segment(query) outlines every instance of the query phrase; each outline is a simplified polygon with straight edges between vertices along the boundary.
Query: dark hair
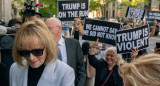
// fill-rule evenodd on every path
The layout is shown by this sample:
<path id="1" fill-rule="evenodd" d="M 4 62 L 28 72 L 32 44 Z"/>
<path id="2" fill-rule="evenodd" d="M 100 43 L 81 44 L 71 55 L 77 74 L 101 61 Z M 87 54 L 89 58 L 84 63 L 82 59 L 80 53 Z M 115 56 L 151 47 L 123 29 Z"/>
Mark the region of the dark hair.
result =
<path id="1" fill-rule="evenodd" d="M 18 19 L 14 18 L 10 20 L 8 24 L 8 27 L 11 27 L 13 24 L 18 23 L 22 24 L 22 22 Z"/>

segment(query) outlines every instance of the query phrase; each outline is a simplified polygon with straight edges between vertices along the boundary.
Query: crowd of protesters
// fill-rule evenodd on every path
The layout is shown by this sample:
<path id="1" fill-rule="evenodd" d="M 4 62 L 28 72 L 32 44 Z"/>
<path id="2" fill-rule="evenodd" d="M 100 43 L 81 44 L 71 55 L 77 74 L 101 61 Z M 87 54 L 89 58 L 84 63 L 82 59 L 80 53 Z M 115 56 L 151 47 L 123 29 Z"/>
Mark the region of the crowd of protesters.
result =
<path id="1" fill-rule="evenodd" d="M 13 33 L 15 36 L 13 48 L 8 50 L 0 50 L 0 82 L 0 86 L 62 86 L 159 86 L 160 84 L 159 82 L 160 78 L 159 74 L 160 62 L 160 56 L 157 54 L 160 54 L 160 43 L 158 43 L 154 50 L 155 54 L 149 54 L 146 49 L 140 50 L 137 48 L 133 49 L 131 53 L 123 54 L 117 54 L 115 46 L 107 45 L 109 44 L 99 43 L 99 38 L 95 42 L 91 41 L 87 41 L 82 39 L 84 22 L 80 17 L 74 19 L 74 22 L 62 22 L 57 18 L 53 17 L 49 18 L 44 21 L 41 14 L 35 11 L 35 14 L 31 16 L 25 15 L 22 20 L 14 18 L 9 21 L 8 26 L 9 27 L 15 26 L 19 28 L 16 33 Z M 134 19 L 131 19 L 132 25 L 130 25 L 125 22 L 123 25 L 122 29 L 131 29 L 136 27 Z M 155 33 L 157 22 L 155 19 L 153 22 L 152 31 L 149 33 L 151 38 Z M 105 18 L 100 20 L 108 21 Z"/>

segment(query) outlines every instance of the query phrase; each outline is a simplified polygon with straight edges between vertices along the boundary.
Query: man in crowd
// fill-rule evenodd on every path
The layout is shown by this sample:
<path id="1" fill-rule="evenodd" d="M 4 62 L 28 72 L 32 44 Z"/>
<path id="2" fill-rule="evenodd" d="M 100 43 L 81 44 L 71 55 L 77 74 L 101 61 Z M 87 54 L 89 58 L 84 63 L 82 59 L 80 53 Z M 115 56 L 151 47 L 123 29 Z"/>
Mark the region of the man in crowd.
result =
<path id="1" fill-rule="evenodd" d="M 22 23 L 19 19 L 14 18 L 10 20 L 8 24 L 8 27 L 16 26 L 16 27 L 20 28 L 20 27 Z"/>
<path id="2" fill-rule="evenodd" d="M 62 37 L 61 32 L 62 28 L 60 27 L 62 27 L 61 22 L 59 19 L 55 18 L 51 17 L 53 18 L 50 18 L 46 20 L 46 24 L 50 30 L 53 35 L 54 38 L 57 43 L 58 47 L 59 48 L 61 53 L 63 53 L 62 55 L 62 59 L 59 60 L 61 60 L 70 66 L 74 69 L 76 78 L 75 81 L 75 86 L 85 86 L 86 76 L 85 68 L 83 60 L 83 55 L 82 50 L 78 41 L 74 39 Z"/>

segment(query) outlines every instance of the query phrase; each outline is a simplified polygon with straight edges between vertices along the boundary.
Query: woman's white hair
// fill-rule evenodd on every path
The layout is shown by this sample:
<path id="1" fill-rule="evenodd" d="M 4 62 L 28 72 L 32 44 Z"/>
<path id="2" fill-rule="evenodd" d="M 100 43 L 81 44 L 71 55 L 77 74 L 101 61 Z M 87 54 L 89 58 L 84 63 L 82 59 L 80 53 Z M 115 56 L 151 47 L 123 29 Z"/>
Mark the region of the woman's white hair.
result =
<path id="1" fill-rule="evenodd" d="M 117 54 L 117 50 L 116 47 L 110 46 L 112 47 L 107 48 L 104 53 L 105 57 L 108 51 L 111 51 L 115 53 L 117 58 L 118 58 L 117 64 L 119 65 L 124 63 L 124 59 L 123 61 L 122 56 L 121 54 Z"/>

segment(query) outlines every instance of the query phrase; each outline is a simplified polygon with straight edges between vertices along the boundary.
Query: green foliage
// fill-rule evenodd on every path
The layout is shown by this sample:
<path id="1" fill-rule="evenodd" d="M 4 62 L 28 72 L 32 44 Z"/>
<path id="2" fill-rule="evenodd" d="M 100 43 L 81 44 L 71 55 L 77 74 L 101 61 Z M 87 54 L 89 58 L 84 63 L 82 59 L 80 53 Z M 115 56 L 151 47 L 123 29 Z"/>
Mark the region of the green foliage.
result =
<path id="1" fill-rule="evenodd" d="M 40 9 L 39 12 L 46 17 L 48 17 L 48 13 L 50 12 L 54 15 L 57 15 L 58 10 L 57 9 L 57 0 L 39 0 L 39 3 L 43 4 L 43 8 Z"/>
<path id="2" fill-rule="evenodd" d="M 116 0 L 106 0 L 107 3 L 118 1 Z"/>
<path id="3" fill-rule="evenodd" d="M 39 0 L 39 2 L 44 4 L 48 4 L 55 3 L 53 4 L 57 3 L 57 0 Z"/>
<path id="4" fill-rule="evenodd" d="M 146 3 L 150 2 L 150 0 L 122 0 L 122 3 L 120 4 L 120 8 L 123 6 L 127 6 L 139 8 L 143 8 L 143 4 Z"/>
<path id="5" fill-rule="evenodd" d="M 57 9 L 44 8 L 41 8 L 39 11 L 40 13 L 46 17 L 48 17 L 48 13 L 51 12 L 52 14 L 57 16 Z"/>
<path id="6" fill-rule="evenodd" d="M 103 5 L 98 1 L 90 0 L 89 5 L 89 12 L 96 11 L 103 8 Z"/>
<path id="7" fill-rule="evenodd" d="M 21 11 L 19 11 L 19 15 L 22 16 L 23 15 Z"/>

